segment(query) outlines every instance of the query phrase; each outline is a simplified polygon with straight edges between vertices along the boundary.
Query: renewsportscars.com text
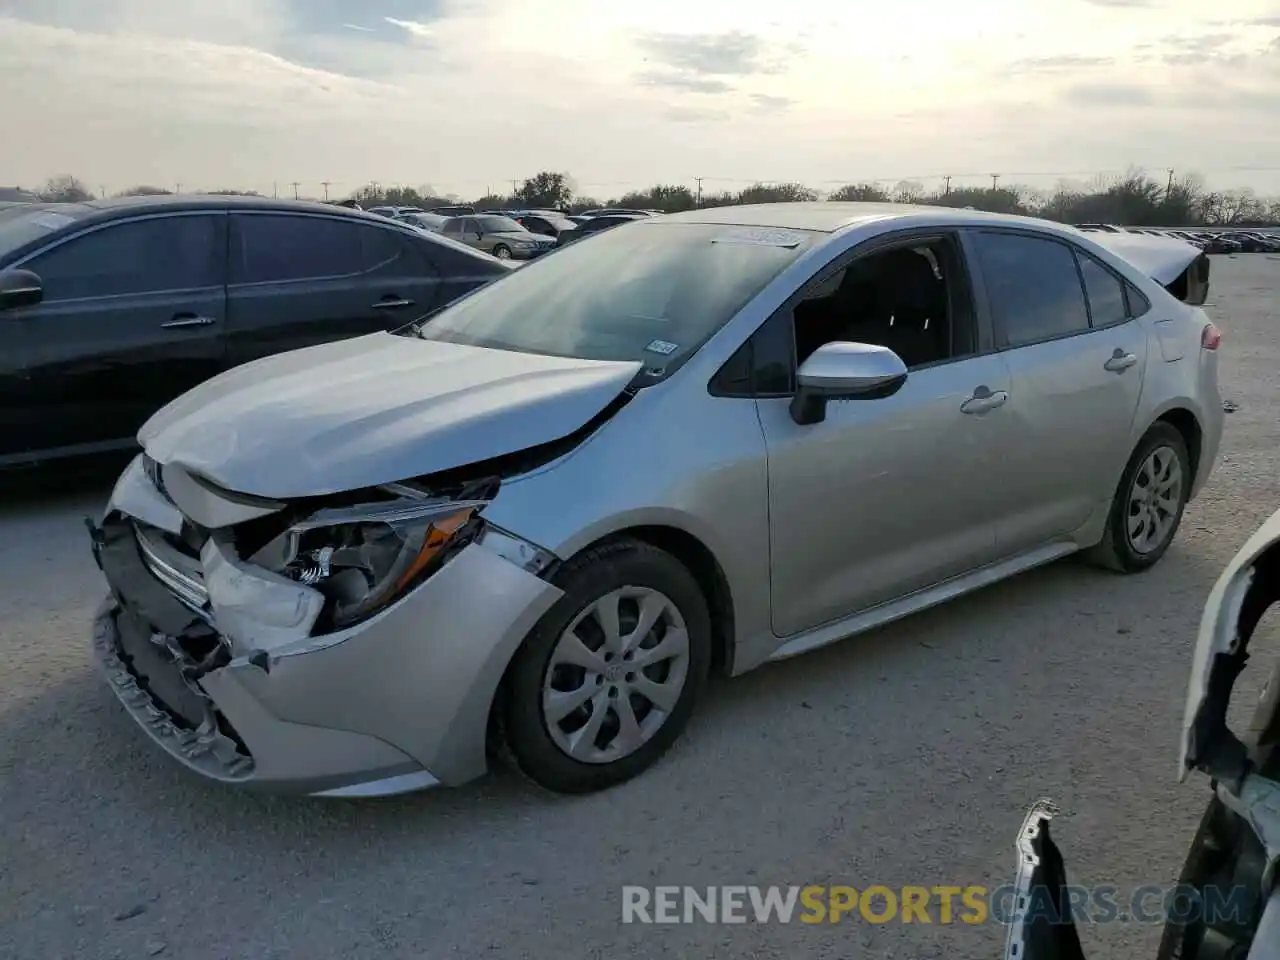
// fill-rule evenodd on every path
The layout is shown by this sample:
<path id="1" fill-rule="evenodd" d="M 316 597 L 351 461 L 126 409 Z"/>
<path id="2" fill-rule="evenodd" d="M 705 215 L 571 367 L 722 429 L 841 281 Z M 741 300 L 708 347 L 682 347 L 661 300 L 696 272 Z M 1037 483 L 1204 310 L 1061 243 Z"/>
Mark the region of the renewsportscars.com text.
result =
<path id="1" fill-rule="evenodd" d="M 724 923 L 778 923 L 831 924 L 855 920 L 869 923 L 982 924 L 991 921 L 1008 925 L 1013 919 L 1017 893 L 1011 884 L 995 888 L 953 885 L 889 887 L 875 884 L 861 889 L 845 885 L 767 886 L 729 885 L 697 888 L 689 886 L 623 886 L 622 923 L 657 924 Z M 1203 920 L 1211 923 L 1245 922 L 1255 904 L 1248 888 L 1206 888 L 1202 895 L 1190 887 L 1138 886 L 1127 897 L 1115 886 L 1068 886 L 1056 894 L 1045 888 L 1032 888 L 1024 906 L 1028 918 L 1040 917 L 1051 922 L 1163 924 L 1169 917 L 1185 923 Z"/>

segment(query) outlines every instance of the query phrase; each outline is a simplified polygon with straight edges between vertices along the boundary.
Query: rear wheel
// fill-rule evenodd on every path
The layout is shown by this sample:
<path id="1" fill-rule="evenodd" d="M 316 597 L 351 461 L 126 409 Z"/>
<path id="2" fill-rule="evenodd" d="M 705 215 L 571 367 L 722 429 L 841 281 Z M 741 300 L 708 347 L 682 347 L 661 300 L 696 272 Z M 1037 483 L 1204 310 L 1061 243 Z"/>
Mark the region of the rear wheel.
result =
<path id="1" fill-rule="evenodd" d="M 512 255 L 512 252 L 510 248 L 504 244 L 498 244 L 494 249 L 494 256 L 500 259 L 511 259 Z"/>
<path id="2" fill-rule="evenodd" d="M 651 766 L 680 735 L 706 682 L 711 658 L 711 630 L 708 606 L 693 575 L 672 555 L 642 542 L 625 540 L 589 551 L 570 562 L 555 579 L 565 594 L 534 628 L 513 661 L 509 675 L 504 721 L 507 742 L 521 771 L 542 786 L 561 793 L 586 793 L 624 782 Z"/>
<path id="3" fill-rule="evenodd" d="M 1192 480 L 1190 459 L 1183 435 L 1169 423 L 1159 421 L 1143 436 L 1128 463 L 1115 493 L 1103 538 L 1090 552 L 1090 559 L 1116 572 L 1131 573 L 1149 569 L 1161 559 L 1177 532 L 1190 491 Z"/>

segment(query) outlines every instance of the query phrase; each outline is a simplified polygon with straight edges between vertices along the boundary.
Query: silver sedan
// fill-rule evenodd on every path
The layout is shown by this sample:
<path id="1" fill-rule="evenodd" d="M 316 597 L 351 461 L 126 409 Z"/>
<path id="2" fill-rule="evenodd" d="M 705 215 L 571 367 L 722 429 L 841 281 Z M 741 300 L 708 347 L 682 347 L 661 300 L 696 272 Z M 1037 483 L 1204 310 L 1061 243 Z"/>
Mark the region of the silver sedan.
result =
<path id="1" fill-rule="evenodd" d="M 1208 286 L 1207 259 L 1187 243 L 1132 234 L 1089 234 L 1042 221 L 913 206 L 810 203 L 709 209 L 628 224 L 521 269 L 406 328 L 267 358 L 227 372 L 168 405 L 139 432 L 144 451 L 123 474 L 93 535 L 93 550 L 112 590 L 97 619 L 93 646 L 114 692 L 147 733 L 186 767 L 223 782 L 325 796 L 375 795 L 468 781 L 485 773 L 494 746 L 504 745 L 525 774 L 553 791 L 586 792 L 619 783 L 649 767 L 680 735 L 712 671 L 735 674 L 833 642 L 1078 551 L 1122 574 L 1157 564 L 1216 460 L 1223 417 L 1217 382 L 1218 331 L 1200 308 Z"/>

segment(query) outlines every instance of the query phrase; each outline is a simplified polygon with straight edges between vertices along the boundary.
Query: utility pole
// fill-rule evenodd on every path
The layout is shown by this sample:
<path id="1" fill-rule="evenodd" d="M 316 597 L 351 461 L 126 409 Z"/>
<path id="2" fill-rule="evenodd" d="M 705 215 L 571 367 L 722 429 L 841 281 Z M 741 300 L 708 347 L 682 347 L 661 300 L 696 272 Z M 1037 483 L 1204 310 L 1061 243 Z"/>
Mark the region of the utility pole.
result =
<path id="1" fill-rule="evenodd" d="M 176 189 L 175 190 L 175 194 L 181 194 L 182 190 L 182 184 L 179 182 L 175 184 Z"/>
<path id="2" fill-rule="evenodd" d="M 695 202 L 695 208 L 701 208 L 702 204 L 702 187 L 703 177 L 694 177 L 697 186 Z"/>
<path id="3" fill-rule="evenodd" d="M 945 184 L 945 196 L 949 196 L 951 191 L 951 184 L 952 176 L 948 175 L 943 177 Z"/>
<path id="4" fill-rule="evenodd" d="M 295 200 L 299 199 L 299 195 L 298 190 L 300 183 L 295 181 L 296 182 L 291 182 L 294 192 L 294 196 Z"/>
<path id="5" fill-rule="evenodd" d="M 332 182 L 326 180 L 321 182 L 324 192 L 324 198 L 325 202 L 329 202 L 329 187 Z"/>
<path id="6" fill-rule="evenodd" d="M 273 199 L 278 199 L 278 184 L 275 182 L 273 182 L 273 194 L 272 192 Z"/>
<path id="7" fill-rule="evenodd" d="M 1170 200 L 1175 170 L 1172 168 L 1168 168 L 1168 179 L 1164 201 L 1167 205 Z"/>
<path id="8" fill-rule="evenodd" d="M 997 190 L 997 185 L 1001 175 L 999 174 L 992 174 L 992 189 L 993 195 Z"/>
<path id="9" fill-rule="evenodd" d="M 105 185 L 100 184 L 99 187 L 100 197 L 105 199 Z"/>

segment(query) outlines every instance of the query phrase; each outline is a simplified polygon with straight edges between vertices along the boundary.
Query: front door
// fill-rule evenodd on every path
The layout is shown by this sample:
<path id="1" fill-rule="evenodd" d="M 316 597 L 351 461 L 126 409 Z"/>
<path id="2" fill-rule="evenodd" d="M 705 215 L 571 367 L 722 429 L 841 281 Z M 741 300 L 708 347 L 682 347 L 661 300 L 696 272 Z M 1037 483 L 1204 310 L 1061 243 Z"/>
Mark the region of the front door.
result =
<path id="1" fill-rule="evenodd" d="M 757 400 L 768 456 L 773 621 L 776 634 L 784 638 L 919 590 L 987 564 L 996 558 L 994 523 L 1005 434 L 1004 402 L 1010 388 L 1006 364 L 974 335 L 975 316 L 958 246 L 952 239 L 938 240 L 893 252 L 894 262 L 900 266 L 903 253 L 919 255 L 921 276 L 900 296 L 901 273 L 875 254 L 855 259 L 844 280 L 825 271 L 812 284 L 814 296 L 791 309 L 801 359 L 824 339 L 879 343 L 897 350 L 911 368 L 905 384 L 891 397 L 828 403 L 824 422 L 800 426 L 791 419 L 789 397 Z M 805 323 L 819 325 L 827 332 L 814 338 Z"/>
<path id="2" fill-rule="evenodd" d="M 161 215 L 108 224 L 65 239 L 20 264 L 40 277 L 44 298 L 38 305 L 5 312 L 3 373 L 16 422 L 27 426 L 20 432 L 6 432 L 0 460 L 37 452 L 90 452 L 129 445 L 144 422 L 161 406 L 224 369 L 226 215 L 219 212 Z"/>
<path id="3" fill-rule="evenodd" d="M 1123 280 L 1090 255 L 1056 239 L 1017 233 L 982 231 L 968 237 L 982 271 L 997 341 L 1010 370 L 1012 386 L 1007 412 L 1009 444 L 1002 474 L 1001 516 L 997 528 L 1002 553 L 1013 554 L 1068 536 L 1111 500 L 1127 459 L 1141 390 L 1147 349 L 1145 332 L 1136 320 Z"/>

